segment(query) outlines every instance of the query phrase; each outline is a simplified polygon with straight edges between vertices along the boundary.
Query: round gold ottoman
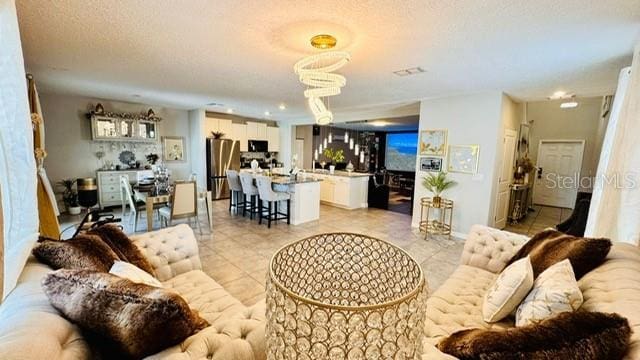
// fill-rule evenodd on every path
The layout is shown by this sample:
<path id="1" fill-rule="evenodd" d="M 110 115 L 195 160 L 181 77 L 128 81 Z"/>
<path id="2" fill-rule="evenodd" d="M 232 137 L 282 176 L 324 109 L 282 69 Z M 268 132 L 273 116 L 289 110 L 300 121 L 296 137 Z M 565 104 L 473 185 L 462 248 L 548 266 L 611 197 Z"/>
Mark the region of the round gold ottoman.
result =
<path id="1" fill-rule="evenodd" d="M 267 316 L 266 335 L 268 359 L 306 360 L 337 359 L 418 359 L 422 351 L 422 338 L 427 290 L 421 267 L 403 250 L 387 242 L 360 234 L 344 233 L 329 233 L 306 238 L 289 244 L 278 250 L 271 260 L 267 280 Z"/>

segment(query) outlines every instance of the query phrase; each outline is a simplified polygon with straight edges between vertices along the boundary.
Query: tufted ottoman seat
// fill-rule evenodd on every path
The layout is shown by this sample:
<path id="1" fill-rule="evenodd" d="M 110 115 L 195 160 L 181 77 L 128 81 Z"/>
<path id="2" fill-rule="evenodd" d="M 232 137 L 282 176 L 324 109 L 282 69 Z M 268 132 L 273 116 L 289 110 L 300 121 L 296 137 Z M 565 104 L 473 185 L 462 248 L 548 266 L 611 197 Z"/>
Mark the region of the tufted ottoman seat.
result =
<path id="1" fill-rule="evenodd" d="M 156 276 L 165 286 L 180 294 L 211 325 L 177 345 L 149 357 L 149 359 L 176 359 L 260 360 L 266 358 L 264 335 L 265 319 L 265 303 L 262 301 L 250 307 L 245 306 L 231 295 L 220 285 L 202 271 L 196 239 L 192 230 L 187 224 L 182 225 L 130 237 L 148 259 L 156 272 Z M 0 359 L 90 359 L 96 357 L 79 328 L 65 319 L 51 306 L 40 285 L 42 277 L 52 270 L 31 257 L 22 273 L 17 286 L 7 297 L 0 307 Z"/>
<path id="2" fill-rule="evenodd" d="M 512 319 L 508 318 L 504 321 L 492 324 L 485 323 L 482 319 L 481 311 L 484 294 L 512 256 L 528 240 L 526 236 L 511 233 L 484 226 L 474 225 L 466 240 L 461 259 L 461 264 L 447 280 L 427 300 L 427 318 L 425 322 L 423 360 L 442 359 L 456 359 L 438 350 L 435 345 L 442 339 L 457 331 L 472 328 L 509 328 L 514 326 Z M 591 311 L 614 312 L 626 317 L 633 330 L 629 352 L 626 359 L 640 359 L 640 248 L 630 245 L 615 242 L 604 264 L 588 273 L 578 282 L 584 298 L 583 309 Z"/>

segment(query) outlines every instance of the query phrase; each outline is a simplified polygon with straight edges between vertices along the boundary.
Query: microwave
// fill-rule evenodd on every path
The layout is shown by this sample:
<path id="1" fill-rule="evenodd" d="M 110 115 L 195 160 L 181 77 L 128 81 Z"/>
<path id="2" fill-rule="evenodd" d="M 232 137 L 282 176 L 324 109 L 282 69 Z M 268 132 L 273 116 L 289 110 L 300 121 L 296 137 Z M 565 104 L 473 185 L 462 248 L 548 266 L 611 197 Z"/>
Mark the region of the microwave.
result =
<path id="1" fill-rule="evenodd" d="M 268 150 L 268 141 L 252 140 L 248 140 L 248 151 L 251 152 L 267 152 Z"/>

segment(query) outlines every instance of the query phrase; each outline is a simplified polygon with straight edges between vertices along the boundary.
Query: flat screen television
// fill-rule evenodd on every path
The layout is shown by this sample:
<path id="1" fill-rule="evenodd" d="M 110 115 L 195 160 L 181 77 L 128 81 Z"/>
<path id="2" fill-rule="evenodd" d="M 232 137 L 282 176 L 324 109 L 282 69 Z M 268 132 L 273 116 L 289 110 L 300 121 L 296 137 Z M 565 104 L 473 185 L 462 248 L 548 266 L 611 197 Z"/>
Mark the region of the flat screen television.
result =
<path id="1" fill-rule="evenodd" d="M 398 171 L 415 172 L 416 166 L 416 158 L 418 142 L 418 132 L 406 132 L 401 133 L 387 133 L 386 138 L 386 142 L 385 165 L 387 170 Z"/>

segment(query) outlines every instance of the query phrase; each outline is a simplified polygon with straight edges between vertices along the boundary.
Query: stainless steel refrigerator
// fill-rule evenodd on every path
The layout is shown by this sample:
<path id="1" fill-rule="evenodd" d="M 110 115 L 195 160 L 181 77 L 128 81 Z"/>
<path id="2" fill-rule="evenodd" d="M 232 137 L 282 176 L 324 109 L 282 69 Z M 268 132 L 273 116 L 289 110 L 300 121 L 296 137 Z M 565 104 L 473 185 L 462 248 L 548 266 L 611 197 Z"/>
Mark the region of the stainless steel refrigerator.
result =
<path id="1" fill-rule="evenodd" d="M 207 138 L 206 145 L 207 177 L 207 189 L 212 192 L 212 199 L 222 199 L 229 198 L 229 185 L 226 178 L 226 170 L 240 170 L 240 142 L 228 139 L 221 139 Z"/>

